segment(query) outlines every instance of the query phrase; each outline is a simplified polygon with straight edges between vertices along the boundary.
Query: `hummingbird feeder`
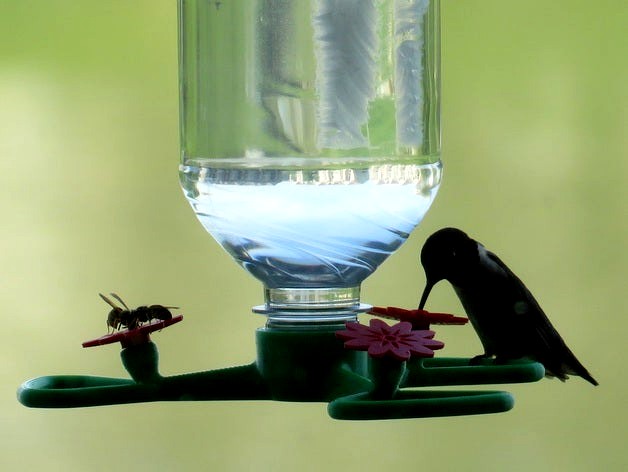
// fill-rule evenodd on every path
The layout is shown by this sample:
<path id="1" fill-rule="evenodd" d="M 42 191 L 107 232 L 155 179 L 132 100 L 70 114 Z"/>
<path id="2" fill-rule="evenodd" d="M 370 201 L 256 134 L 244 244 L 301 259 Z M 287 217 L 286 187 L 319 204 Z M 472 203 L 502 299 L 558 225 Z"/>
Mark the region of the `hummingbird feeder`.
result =
<path id="1" fill-rule="evenodd" d="M 264 303 L 252 309 L 266 317 L 265 326 L 256 331 L 257 357 L 248 365 L 163 377 L 158 371 L 158 351 L 149 334 L 182 321 L 182 316 L 150 320 L 82 344 L 87 348 L 120 341 L 122 361 L 130 379 L 75 375 L 46 376 L 27 381 L 18 389 L 18 401 L 29 407 L 64 408 L 159 401 L 269 400 L 328 403 L 328 413 L 336 419 L 361 420 L 466 415 L 502 412 L 513 407 L 513 396 L 503 391 L 428 389 L 433 387 L 538 381 L 545 374 L 541 364 L 525 361 L 496 364 L 487 360 L 477 364 L 466 358 L 434 357 L 434 351 L 444 347 L 430 325 L 467 323 L 465 318 L 416 310 L 372 307 L 360 301 L 360 284 L 407 239 L 429 208 L 441 184 L 440 135 L 440 0 L 229 0 L 221 2 L 178 0 L 181 158 L 179 172 L 182 189 L 202 225 L 233 259 L 264 285 Z M 374 317 L 368 325 L 358 323 L 358 315 L 365 313 L 398 321 L 392 325 Z"/>

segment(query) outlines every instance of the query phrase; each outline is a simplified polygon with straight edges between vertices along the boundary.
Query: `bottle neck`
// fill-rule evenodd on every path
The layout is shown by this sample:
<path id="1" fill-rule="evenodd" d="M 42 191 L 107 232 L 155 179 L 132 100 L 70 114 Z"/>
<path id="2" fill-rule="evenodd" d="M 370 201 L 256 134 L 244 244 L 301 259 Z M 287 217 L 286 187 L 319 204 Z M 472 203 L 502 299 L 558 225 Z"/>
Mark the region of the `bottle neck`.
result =
<path id="1" fill-rule="evenodd" d="M 353 287 L 298 288 L 265 288 L 265 305 L 254 307 L 253 312 L 268 316 L 267 327 L 288 328 L 321 327 L 336 324 L 342 324 L 348 321 L 356 321 L 358 314 L 369 310 L 372 306 L 360 303 L 360 286 Z"/>

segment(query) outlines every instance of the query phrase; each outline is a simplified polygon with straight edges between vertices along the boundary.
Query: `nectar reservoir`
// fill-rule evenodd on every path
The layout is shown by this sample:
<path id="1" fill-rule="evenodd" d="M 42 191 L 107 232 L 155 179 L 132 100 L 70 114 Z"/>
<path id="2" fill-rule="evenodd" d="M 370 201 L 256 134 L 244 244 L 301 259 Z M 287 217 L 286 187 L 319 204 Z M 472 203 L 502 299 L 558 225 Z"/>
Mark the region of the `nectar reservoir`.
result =
<path id="1" fill-rule="evenodd" d="M 440 141 L 440 21 L 438 0 L 226 0 L 219 2 L 200 0 L 179 0 L 179 38 L 181 147 L 180 180 L 184 193 L 202 225 L 241 266 L 264 284 L 265 304 L 253 310 L 267 314 L 270 324 L 330 323 L 353 319 L 364 308 L 360 303 L 360 284 L 404 242 L 429 209 L 441 182 Z"/>

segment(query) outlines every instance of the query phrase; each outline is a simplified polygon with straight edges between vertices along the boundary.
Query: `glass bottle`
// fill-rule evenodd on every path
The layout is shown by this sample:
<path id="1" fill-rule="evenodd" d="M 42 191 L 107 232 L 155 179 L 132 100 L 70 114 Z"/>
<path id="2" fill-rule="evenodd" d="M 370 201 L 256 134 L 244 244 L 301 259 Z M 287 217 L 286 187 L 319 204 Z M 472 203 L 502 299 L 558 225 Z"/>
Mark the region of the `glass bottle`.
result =
<path id="1" fill-rule="evenodd" d="M 288 326 L 351 320 L 365 307 L 360 304 L 360 283 L 404 242 L 427 212 L 441 183 L 440 140 L 440 29 L 439 0 L 178 0 L 180 81 L 181 185 L 201 224 L 236 261 L 264 284 L 265 304 L 253 309 L 268 316 L 269 325 Z"/>

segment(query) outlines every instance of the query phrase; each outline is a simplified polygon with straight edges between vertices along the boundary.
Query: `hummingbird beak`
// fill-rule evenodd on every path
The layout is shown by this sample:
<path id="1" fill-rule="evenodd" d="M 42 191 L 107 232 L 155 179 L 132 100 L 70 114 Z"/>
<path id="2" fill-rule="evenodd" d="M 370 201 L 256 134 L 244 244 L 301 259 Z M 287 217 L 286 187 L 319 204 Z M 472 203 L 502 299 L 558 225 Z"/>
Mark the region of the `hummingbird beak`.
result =
<path id="1" fill-rule="evenodd" d="M 428 297 L 432 289 L 436 282 L 432 281 L 428 279 L 422 295 L 421 298 L 419 306 L 419 310 L 422 310 L 424 307 Z"/>

